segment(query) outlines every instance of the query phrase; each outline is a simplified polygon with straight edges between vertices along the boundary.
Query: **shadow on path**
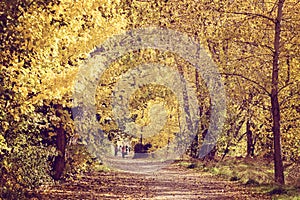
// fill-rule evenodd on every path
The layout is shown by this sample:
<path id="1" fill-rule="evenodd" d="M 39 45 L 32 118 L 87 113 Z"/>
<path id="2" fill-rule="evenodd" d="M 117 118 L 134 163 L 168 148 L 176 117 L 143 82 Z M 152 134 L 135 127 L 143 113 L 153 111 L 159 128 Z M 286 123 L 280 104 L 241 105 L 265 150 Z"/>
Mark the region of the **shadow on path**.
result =
<path id="1" fill-rule="evenodd" d="M 243 200 L 250 199 L 257 200 L 272 199 L 268 196 L 255 193 L 248 188 L 243 187 L 237 183 L 217 179 L 209 174 L 198 173 L 192 170 L 184 169 L 175 165 L 168 165 L 158 171 L 149 173 L 135 173 L 118 171 L 112 172 L 99 172 L 87 173 L 80 179 L 62 183 L 59 185 L 48 187 L 43 187 L 40 189 L 41 199 L 105 199 L 180 199 L 207 199 L 211 200 L 234 199 L 239 199 Z M 131 165 L 131 167 L 136 167 L 138 166 Z"/>

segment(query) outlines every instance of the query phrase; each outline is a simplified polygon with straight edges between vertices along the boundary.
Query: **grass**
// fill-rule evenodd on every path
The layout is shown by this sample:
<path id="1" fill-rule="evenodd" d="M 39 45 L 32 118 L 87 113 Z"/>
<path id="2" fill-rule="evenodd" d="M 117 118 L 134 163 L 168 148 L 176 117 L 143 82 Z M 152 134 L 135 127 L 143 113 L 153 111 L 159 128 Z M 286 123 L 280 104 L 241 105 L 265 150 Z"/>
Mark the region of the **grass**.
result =
<path id="1" fill-rule="evenodd" d="M 94 171 L 99 172 L 107 172 L 111 171 L 111 167 L 110 169 L 109 167 L 98 162 L 94 164 L 93 167 Z"/>
<path id="2" fill-rule="evenodd" d="M 292 186 L 280 186 L 272 184 L 267 184 L 265 185 L 260 185 L 255 187 L 256 190 L 261 193 L 269 194 L 272 198 L 274 200 L 299 200 L 300 198 L 300 188 L 299 188 Z"/>
<path id="3" fill-rule="evenodd" d="M 247 158 L 228 158 L 221 161 L 210 161 L 188 160 L 183 161 L 177 163 L 178 165 L 201 172 L 208 172 L 216 176 L 221 177 L 230 181 L 237 181 L 249 187 L 251 187 L 255 190 L 260 193 L 269 194 L 274 199 L 279 200 L 283 199 L 300 200 L 300 189 L 299 185 L 287 184 L 289 185 L 281 187 L 274 184 L 273 177 L 273 166 L 272 162 L 265 160 L 261 159 Z"/>

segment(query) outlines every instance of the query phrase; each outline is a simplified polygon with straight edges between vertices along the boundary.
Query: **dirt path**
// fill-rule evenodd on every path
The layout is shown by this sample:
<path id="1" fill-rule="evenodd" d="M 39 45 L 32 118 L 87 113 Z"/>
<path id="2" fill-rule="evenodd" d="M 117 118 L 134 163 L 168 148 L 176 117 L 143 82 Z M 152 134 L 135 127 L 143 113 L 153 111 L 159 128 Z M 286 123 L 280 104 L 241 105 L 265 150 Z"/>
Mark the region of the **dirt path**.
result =
<path id="1" fill-rule="evenodd" d="M 120 156 L 109 158 L 105 162 L 117 169 L 122 169 L 122 171 L 115 170 L 111 172 L 99 172 L 87 173 L 80 179 L 69 181 L 49 187 L 42 187 L 40 191 L 40 199 L 111 199 L 198 199 L 243 199 L 241 200 L 252 199 L 258 200 L 265 199 L 272 199 L 268 196 L 258 194 L 243 186 L 235 182 L 225 181 L 215 177 L 208 173 L 198 172 L 181 167 L 175 164 L 165 163 L 149 159 L 132 159 L 132 156 L 128 156 L 124 159 Z"/>
<path id="2" fill-rule="evenodd" d="M 243 200 L 250 199 L 260 200 L 267 199 L 272 199 L 268 196 L 258 194 L 234 182 L 219 180 L 209 174 L 201 173 L 190 170 L 174 165 L 167 165 L 158 171 L 137 173 L 116 171 L 112 172 L 95 172 L 86 174 L 83 178 L 77 180 L 66 182 L 56 186 L 41 188 L 41 199 L 115 199 L 193 199 L 213 199 L 217 200 L 224 199 L 239 199 Z M 131 161 L 125 159 L 123 162 L 127 163 Z M 130 165 L 136 168 L 138 165 Z"/>

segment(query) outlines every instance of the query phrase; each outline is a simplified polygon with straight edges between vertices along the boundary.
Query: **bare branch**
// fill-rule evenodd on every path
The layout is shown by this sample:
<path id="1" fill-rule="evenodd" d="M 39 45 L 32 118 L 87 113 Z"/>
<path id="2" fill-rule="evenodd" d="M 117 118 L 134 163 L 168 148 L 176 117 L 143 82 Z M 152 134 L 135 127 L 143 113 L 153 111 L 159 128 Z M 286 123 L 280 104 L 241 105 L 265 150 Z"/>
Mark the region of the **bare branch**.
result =
<path id="1" fill-rule="evenodd" d="M 283 85 L 280 89 L 279 87 L 278 94 L 283 90 L 291 85 L 296 84 L 300 81 L 296 81 L 292 82 L 288 81 L 288 83 L 287 81 L 285 85 Z"/>
<path id="2" fill-rule="evenodd" d="M 240 77 L 252 83 L 253 83 L 263 90 L 269 97 L 271 94 L 266 88 L 256 81 L 249 78 L 241 74 L 233 73 L 220 73 L 221 75 L 232 76 Z"/>
<path id="3" fill-rule="evenodd" d="M 265 15 L 260 14 L 256 13 L 244 12 L 226 12 L 230 14 L 242 15 L 249 16 L 260 17 L 268 20 L 274 23 L 275 23 L 275 19 L 272 18 Z"/>
<path id="4" fill-rule="evenodd" d="M 266 45 L 262 45 L 256 42 L 244 41 L 238 40 L 234 40 L 234 42 L 239 43 L 245 44 L 257 47 L 262 46 L 260 47 L 265 47 L 271 51 L 273 53 L 274 53 L 273 48 L 270 46 Z"/>

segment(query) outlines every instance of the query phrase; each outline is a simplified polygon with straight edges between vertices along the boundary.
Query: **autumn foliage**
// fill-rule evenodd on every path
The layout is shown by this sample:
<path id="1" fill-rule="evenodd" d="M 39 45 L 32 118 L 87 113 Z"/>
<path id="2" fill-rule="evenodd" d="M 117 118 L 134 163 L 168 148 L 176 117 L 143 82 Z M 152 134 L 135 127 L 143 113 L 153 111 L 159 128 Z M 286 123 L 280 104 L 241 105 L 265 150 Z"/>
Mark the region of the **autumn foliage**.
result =
<path id="1" fill-rule="evenodd" d="M 3 198 L 17 199 L 23 197 L 27 191 L 65 176 L 69 173 L 79 173 L 80 169 L 73 169 L 77 165 L 87 169 L 86 164 L 79 163 L 81 153 L 88 154 L 82 147 L 78 133 L 75 129 L 71 111 L 73 107 L 72 96 L 74 83 L 79 67 L 100 44 L 112 35 L 135 28 L 151 26 L 156 26 L 184 32 L 201 43 L 218 67 L 226 87 L 227 103 L 227 114 L 223 134 L 219 139 L 215 150 L 216 156 L 242 156 L 259 157 L 267 159 L 273 158 L 275 144 L 276 157 L 275 181 L 284 184 L 282 162 L 299 162 L 300 154 L 300 40 L 299 36 L 300 22 L 300 4 L 297 0 L 279 1 L 218 1 L 169 0 L 150 1 L 126 0 L 99 1 L 89 0 L 85 1 L 59 0 L 34 1 L 28 0 L 5 0 L 0 2 L 0 133 L 0 193 Z M 133 138 L 120 131 L 113 120 L 110 98 L 114 86 L 123 72 L 140 63 L 151 62 L 162 63 L 177 71 L 180 65 L 184 77 L 189 81 L 197 95 L 200 123 L 197 136 L 186 154 L 196 157 L 209 125 L 210 109 L 210 96 L 200 74 L 188 63 L 171 52 L 161 52 L 157 50 L 146 49 L 136 52 L 130 52 L 114 62 L 99 80 L 96 98 L 100 126 L 113 142 L 124 137 L 136 142 L 139 138 Z M 179 111 L 175 97 L 167 88 L 150 85 L 135 92 L 135 98 L 131 98 L 132 117 L 137 123 L 146 125 L 151 118 L 150 111 L 153 104 L 162 103 L 171 116 L 163 130 L 156 135 L 144 140 L 152 145 L 151 151 L 164 147 L 176 134 L 180 128 L 176 115 Z M 83 162 L 92 162 L 90 155 Z M 58 167 L 57 162 L 65 164 Z M 274 143 L 274 135 L 278 140 Z"/>

